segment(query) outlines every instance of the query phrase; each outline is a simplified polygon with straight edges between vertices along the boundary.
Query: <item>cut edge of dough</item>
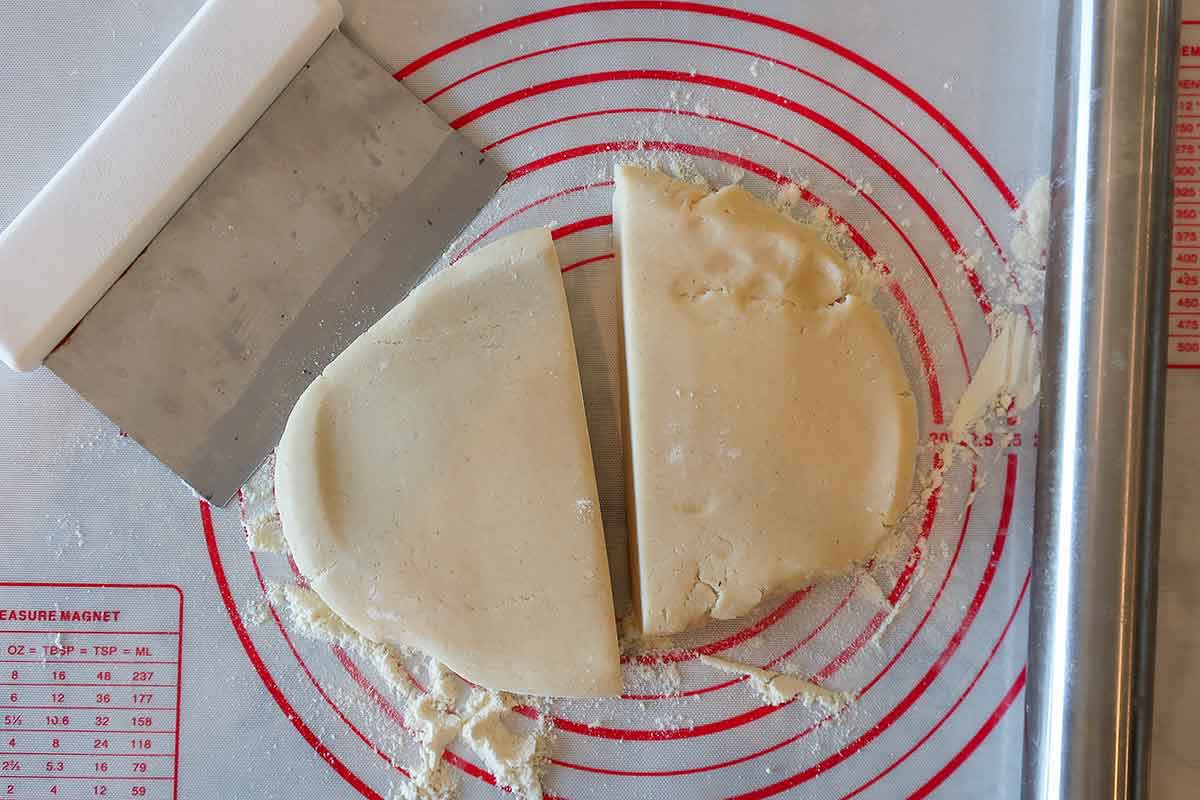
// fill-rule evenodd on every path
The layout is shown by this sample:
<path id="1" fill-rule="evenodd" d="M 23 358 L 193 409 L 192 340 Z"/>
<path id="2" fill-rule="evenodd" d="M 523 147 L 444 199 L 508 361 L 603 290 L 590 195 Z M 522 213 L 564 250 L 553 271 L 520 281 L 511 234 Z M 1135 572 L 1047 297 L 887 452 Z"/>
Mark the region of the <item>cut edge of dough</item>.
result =
<path id="1" fill-rule="evenodd" d="M 622 461 L 624 469 L 627 537 L 627 564 L 629 568 L 632 606 L 630 618 L 632 624 L 636 624 L 638 637 L 645 629 L 641 596 L 641 578 L 636 515 L 635 511 L 637 495 L 633 467 L 633 448 L 628 445 L 631 440 L 628 382 L 629 378 L 625 356 L 626 349 L 624 287 L 624 273 L 620 271 L 622 242 L 620 232 L 623 221 L 616 193 L 622 190 L 622 182 L 618 178 L 615 182 L 614 196 L 612 207 L 612 235 L 614 263 L 618 265 L 618 274 L 616 284 L 616 297 L 618 325 L 618 354 L 620 426 L 622 441 Z M 631 165 L 618 164 L 615 171 L 617 176 L 621 176 Z"/>

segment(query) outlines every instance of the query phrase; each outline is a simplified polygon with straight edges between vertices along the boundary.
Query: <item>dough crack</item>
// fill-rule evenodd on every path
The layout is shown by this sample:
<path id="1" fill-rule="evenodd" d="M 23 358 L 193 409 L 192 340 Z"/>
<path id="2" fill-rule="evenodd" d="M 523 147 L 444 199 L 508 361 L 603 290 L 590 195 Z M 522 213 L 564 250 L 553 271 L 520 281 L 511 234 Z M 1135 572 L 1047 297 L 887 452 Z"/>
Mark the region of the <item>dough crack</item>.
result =
<path id="1" fill-rule="evenodd" d="M 702 585 L 708 588 L 715 596 L 713 602 L 709 604 L 709 610 L 721 601 L 720 599 L 724 590 L 723 585 L 723 581 L 712 581 L 704 578 L 698 574 L 696 580 L 696 585 Z"/>

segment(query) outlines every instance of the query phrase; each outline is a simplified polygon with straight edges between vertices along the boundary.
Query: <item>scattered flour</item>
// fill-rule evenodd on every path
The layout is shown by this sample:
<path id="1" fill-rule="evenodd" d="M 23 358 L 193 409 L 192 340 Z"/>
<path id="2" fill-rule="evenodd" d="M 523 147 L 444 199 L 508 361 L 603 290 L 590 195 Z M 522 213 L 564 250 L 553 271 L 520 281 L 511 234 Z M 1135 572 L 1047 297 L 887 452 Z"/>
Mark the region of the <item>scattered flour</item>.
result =
<path id="1" fill-rule="evenodd" d="M 677 695 L 682 685 L 682 675 L 676 663 L 672 661 L 632 659 L 626 667 L 626 685 L 635 687 L 638 694 L 647 694 L 651 693 L 668 696 Z"/>
<path id="2" fill-rule="evenodd" d="M 459 787 L 456 779 L 441 762 L 431 767 L 423 761 L 416 768 L 409 771 L 411 778 L 402 784 L 394 797 L 398 800 L 452 800 L 459 796 Z"/>
<path id="3" fill-rule="evenodd" d="M 452 784 L 445 773 L 442 757 L 444 750 L 459 734 L 463 722 L 450 708 L 439 702 L 432 693 L 412 696 L 404 711 L 406 725 L 420 744 L 420 766 L 413 773 L 413 780 L 404 788 L 414 798 L 438 797 Z"/>
<path id="4" fill-rule="evenodd" d="M 684 679 L 676 662 L 660 658 L 655 654 L 675 649 L 675 641 L 670 637 L 643 637 L 637 614 L 632 612 L 618 619 L 619 648 L 622 654 L 629 657 L 624 669 L 626 687 L 629 691 L 640 694 L 652 693 L 667 696 L 678 695 Z"/>
<path id="5" fill-rule="evenodd" d="M 530 800 L 540 800 L 543 796 L 539 772 L 548 732 L 543 721 L 534 732 L 522 735 L 511 730 L 504 721 L 515 701 L 508 695 L 480 689 L 474 690 L 461 710 L 455 710 L 460 695 L 458 678 L 442 663 L 429 659 L 429 692 L 419 693 L 394 647 L 367 639 L 348 625 L 309 588 L 291 584 L 268 583 L 267 599 L 286 616 L 289 627 L 299 635 L 334 644 L 369 660 L 389 691 L 405 701 L 404 721 L 420 746 L 418 766 L 410 771 L 412 779 L 399 787 L 397 797 L 407 800 L 448 800 L 457 795 L 457 783 L 442 763 L 442 754 L 448 745 L 461 735 L 501 785 L 510 789 L 516 796 Z"/>
<path id="6" fill-rule="evenodd" d="M 369 655 L 377 645 L 364 637 L 345 622 L 311 589 L 297 585 L 267 582 L 267 600 L 284 613 L 292 630 L 305 637 L 331 643 L 363 655 Z"/>
<path id="7" fill-rule="evenodd" d="M 945 476 L 961 456 L 975 461 L 980 454 L 976 452 L 973 436 L 997 435 L 1006 448 L 1016 436 L 1006 428 L 1018 422 L 1022 413 L 1035 402 L 1040 392 L 1040 362 L 1039 339 L 1025 315 L 1011 310 L 999 310 L 990 315 L 991 340 L 951 416 L 947 439 L 933 449 L 931 467 L 921 478 L 920 502 L 924 503 L 945 484 Z M 987 478 L 986 470 L 978 470 L 976 485 L 965 501 L 968 506 Z M 966 271 L 978 264 L 978 254 L 967 257 L 961 255 L 955 257 Z"/>
<path id="8" fill-rule="evenodd" d="M 408 787 L 413 797 L 438 797 L 451 783 L 445 773 L 442 755 L 448 745 L 458 736 L 462 726 L 462 719 L 454 714 L 452 708 L 441 702 L 432 693 L 411 697 L 404 711 L 406 725 L 420 744 L 420 767 L 413 772 L 413 778 Z"/>
<path id="9" fill-rule="evenodd" d="M 459 680 L 455 674 L 441 662 L 431 658 L 429 662 L 429 669 L 431 677 L 429 691 L 439 702 L 450 708 L 459 700 L 460 688 Z"/>
<path id="10" fill-rule="evenodd" d="M 1013 215 L 1018 224 L 1010 243 L 1010 250 L 1013 257 L 1010 265 L 1019 288 L 1013 302 L 1028 304 L 1037 302 L 1044 294 L 1046 271 L 1049 253 L 1050 205 L 1050 181 L 1048 176 L 1041 176 L 1029 187 L 1020 205 Z"/>
<path id="11" fill-rule="evenodd" d="M 1050 181 L 1048 176 L 1042 176 L 1035 180 L 1028 189 L 1019 207 L 1013 214 L 1019 224 L 1010 242 L 1010 248 L 1017 263 L 1024 267 L 1044 270 L 1047 264 L 1050 217 Z"/>
<path id="12" fill-rule="evenodd" d="M 881 640 L 884 633 L 888 630 L 899 614 L 909 596 L 910 592 L 906 592 L 895 606 L 891 607 L 887 615 L 882 621 L 879 626 L 870 638 L 870 642 L 876 646 L 880 646 Z"/>
<path id="13" fill-rule="evenodd" d="M 989 421 L 998 418 L 1015 417 L 1037 398 L 1040 387 L 1040 368 L 1038 338 L 1032 331 L 1027 320 L 1013 312 L 1000 312 L 994 318 L 992 339 L 959 402 L 951 421 L 951 439 L 957 442 L 963 440 L 969 432 L 985 427 Z"/>
<path id="14" fill-rule="evenodd" d="M 847 292 L 869 300 L 884 284 L 888 269 L 885 256 L 879 253 L 869 260 L 856 243 L 852 240 L 848 226 L 837 218 L 836 214 L 827 206 L 817 206 L 802 221 L 816 231 L 825 243 L 834 248 L 842 257 L 851 272 L 851 282 L 847 288 Z"/>
<path id="15" fill-rule="evenodd" d="M 483 762 L 484 767 L 495 777 L 498 783 L 526 800 L 541 800 L 543 796 L 539 771 L 539 732 L 525 735 L 514 732 L 503 720 L 512 705 L 512 700 L 496 692 L 473 691 L 464 710 L 465 721 L 462 725 L 461 735 Z"/>
<path id="16" fill-rule="evenodd" d="M 241 490 L 241 501 L 247 509 L 255 509 L 267 506 L 274 506 L 274 455 L 272 454 L 264 462 L 249 478 Z"/>
<path id="17" fill-rule="evenodd" d="M 779 186 L 773 202 L 776 208 L 782 211 L 788 211 L 798 206 L 803 200 L 803 189 L 807 187 L 802 183 L 788 182 Z"/>
<path id="18" fill-rule="evenodd" d="M 699 659 L 702 663 L 726 673 L 749 676 L 751 686 L 766 705 L 779 705 L 797 700 L 806 707 L 817 705 L 835 713 L 846 707 L 853 699 L 853 693 L 834 691 L 820 686 L 798 676 L 746 665 L 711 656 L 701 655 Z"/>
<path id="19" fill-rule="evenodd" d="M 346 623 L 311 589 L 297 585 L 267 582 L 267 600 L 283 612 L 291 629 L 300 635 L 316 640 L 329 642 L 369 660 L 389 691 L 397 697 L 407 700 L 415 689 L 395 647 L 369 640 Z"/>
<path id="20" fill-rule="evenodd" d="M 241 490 L 239 497 L 247 544 L 249 550 L 286 554 L 288 550 L 274 496 L 274 456 L 272 455 L 253 473 Z"/>
<path id="21" fill-rule="evenodd" d="M 277 514 L 255 518 L 246 522 L 245 529 L 247 547 L 253 551 L 262 551 L 280 554 L 288 554 L 288 547 L 284 536 L 280 519 Z"/>
<path id="22" fill-rule="evenodd" d="M 248 625 L 255 626 L 264 624 L 270 620 L 270 614 L 269 607 L 264 597 L 251 597 L 244 605 L 243 609 L 242 616 Z"/>
<path id="23" fill-rule="evenodd" d="M 978 274 L 983 263 L 983 255 L 981 250 L 977 249 L 973 253 L 968 253 L 964 250 L 955 253 L 953 257 L 955 262 L 966 275 Z"/>

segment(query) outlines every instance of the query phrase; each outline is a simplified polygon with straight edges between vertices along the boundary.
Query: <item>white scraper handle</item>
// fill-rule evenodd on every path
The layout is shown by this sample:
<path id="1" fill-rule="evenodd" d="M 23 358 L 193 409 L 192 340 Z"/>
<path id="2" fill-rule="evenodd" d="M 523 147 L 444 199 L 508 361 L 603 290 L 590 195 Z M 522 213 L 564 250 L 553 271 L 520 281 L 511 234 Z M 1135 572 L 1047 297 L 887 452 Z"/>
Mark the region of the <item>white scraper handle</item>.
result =
<path id="1" fill-rule="evenodd" d="M 208 0 L 140 81 L 77 152 L 0 235 L 0 360 L 18 370 L 34 369 L 107 290 L 280 93 L 341 20 L 342 10 L 337 0 Z"/>

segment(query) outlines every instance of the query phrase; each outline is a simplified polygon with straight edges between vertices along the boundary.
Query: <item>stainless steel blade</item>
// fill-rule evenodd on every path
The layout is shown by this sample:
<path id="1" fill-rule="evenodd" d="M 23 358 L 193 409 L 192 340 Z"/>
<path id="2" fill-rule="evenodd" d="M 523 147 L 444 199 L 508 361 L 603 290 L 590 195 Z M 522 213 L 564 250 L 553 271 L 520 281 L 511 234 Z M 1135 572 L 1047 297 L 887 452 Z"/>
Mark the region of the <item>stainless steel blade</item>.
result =
<path id="1" fill-rule="evenodd" d="M 224 505 L 275 446 L 294 402 L 312 379 L 352 340 L 408 294 L 505 179 L 505 174 L 338 32 L 333 34 L 257 123 L 47 361 L 50 368 L 205 497 Z"/>

